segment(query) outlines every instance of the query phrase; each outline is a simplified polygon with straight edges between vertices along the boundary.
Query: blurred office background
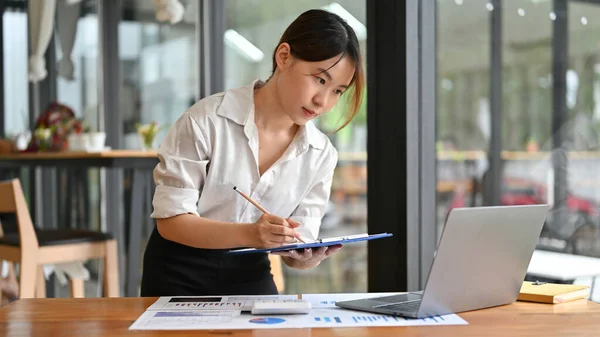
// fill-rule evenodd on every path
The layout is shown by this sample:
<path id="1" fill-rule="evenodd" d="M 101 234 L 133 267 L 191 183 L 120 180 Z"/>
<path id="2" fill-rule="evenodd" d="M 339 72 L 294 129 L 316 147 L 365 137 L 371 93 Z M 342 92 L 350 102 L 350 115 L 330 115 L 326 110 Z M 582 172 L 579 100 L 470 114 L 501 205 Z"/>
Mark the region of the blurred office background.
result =
<path id="1" fill-rule="evenodd" d="M 448 211 L 456 207 L 550 203 L 553 207 L 537 246 L 541 250 L 600 259 L 600 38 L 600 0 L 439 0 L 414 3 L 434 15 L 419 18 L 421 24 L 434 26 L 432 43 L 435 79 L 431 87 L 421 88 L 434 97 L 433 111 L 425 111 L 434 116 L 435 148 L 431 150 L 436 169 L 422 179 L 434 181 L 432 207 L 423 211 L 436 215 L 428 230 L 439 240 Z M 348 21 L 358 34 L 366 66 L 370 61 L 367 42 L 368 10 L 384 5 L 368 4 L 367 0 L 300 0 L 292 1 L 268 0 L 180 1 L 186 12 L 178 23 L 159 22 L 152 0 L 123 0 L 109 3 L 97 0 L 80 0 L 74 16 L 63 0 L 57 1 L 55 30 L 46 53 L 48 76 L 41 85 L 49 89 L 49 96 L 33 94 L 35 87 L 28 82 L 28 3 L 35 0 L 2 0 L 3 92 L 4 137 L 12 138 L 25 134 L 46 104 L 54 99 L 69 106 L 93 128 L 101 129 L 106 125 L 119 125 L 120 148 L 140 148 L 134 125 L 155 121 L 169 126 L 188 106 L 207 94 L 244 85 L 256 78 L 267 79 L 271 72 L 271 54 L 285 28 L 298 15 L 309 8 L 322 8 L 335 12 Z M 345 110 L 343 102 L 316 122 L 320 129 L 329 134 L 340 154 L 328 210 L 321 227 L 321 236 L 336 236 L 371 231 L 367 221 L 368 199 L 379 197 L 368 194 L 367 114 L 370 122 L 388 113 L 402 114 L 408 102 L 398 99 L 398 111 L 371 111 L 366 98 L 356 119 L 344 130 L 332 134 Z M 366 292 L 368 288 L 368 244 L 353 244 L 312 270 L 302 271 L 284 268 L 287 293 L 336 292 Z M 89 214 L 78 219 L 86 228 L 102 229 L 102 204 L 106 181 L 100 168 L 86 172 L 86 196 Z M 118 79 L 109 78 L 118 86 L 118 114 L 101 109 L 107 99 L 99 95 L 107 78 L 100 65 L 118 66 Z M 72 44 L 60 33 L 60 21 L 76 20 L 76 34 Z M 48 183 L 23 169 L 22 178 L 27 187 Z M 74 71 L 71 77 L 56 66 L 65 58 L 72 59 Z M 102 47 L 101 33 L 106 34 L 118 53 L 107 53 Z M 405 43 L 405 36 L 396 42 L 389 32 L 379 43 Z M 87 286 L 90 297 L 98 293 L 93 279 Z M 126 195 L 130 182 L 125 172 L 122 189 Z M 553 79 L 563 70 L 566 75 L 564 82 Z M 574 281 L 591 284 L 593 277 L 585 277 Z M 59 296 L 66 290 L 55 284 Z M 366 71 L 378 66 L 371 62 Z M 116 27 L 112 32 L 103 25 Z"/>

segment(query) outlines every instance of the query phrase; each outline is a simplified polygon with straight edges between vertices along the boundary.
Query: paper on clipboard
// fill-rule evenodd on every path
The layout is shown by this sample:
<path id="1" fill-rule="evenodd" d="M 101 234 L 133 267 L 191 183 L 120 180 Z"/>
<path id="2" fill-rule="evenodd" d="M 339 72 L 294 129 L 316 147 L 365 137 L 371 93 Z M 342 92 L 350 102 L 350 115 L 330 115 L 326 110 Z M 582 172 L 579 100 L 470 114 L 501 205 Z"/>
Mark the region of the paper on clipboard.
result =
<path id="1" fill-rule="evenodd" d="M 354 242 L 365 241 L 389 237 L 391 237 L 392 233 L 383 233 L 370 235 L 366 233 L 358 234 L 340 237 L 327 238 L 319 239 L 314 242 L 310 243 L 297 244 L 297 243 L 285 245 L 279 247 L 266 249 L 262 249 L 248 248 L 231 250 L 226 254 L 237 254 L 260 253 L 266 253 L 284 251 L 299 249 L 323 247 L 336 245 L 340 244 L 343 245 Z"/>

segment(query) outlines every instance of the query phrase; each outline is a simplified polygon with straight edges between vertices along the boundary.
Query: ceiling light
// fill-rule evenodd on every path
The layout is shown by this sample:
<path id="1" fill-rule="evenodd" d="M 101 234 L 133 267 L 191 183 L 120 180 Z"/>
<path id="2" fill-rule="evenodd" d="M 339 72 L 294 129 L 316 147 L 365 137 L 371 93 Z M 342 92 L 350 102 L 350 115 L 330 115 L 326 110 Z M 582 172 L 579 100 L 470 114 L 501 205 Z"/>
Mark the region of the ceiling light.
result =
<path id="1" fill-rule="evenodd" d="M 227 29 L 224 34 L 224 40 L 227 45 L 231 47 L 237 51 L 242 55 L 248 59 L 253 62 L 260 62 L 264 57 L 264 53 L 258 48 L 245 38 L 236 31 L 232 29 Z"/>
<path id="2" fill-rule="evenodd" d="M 522 17 L 525 16 L 525 10 L 523 8 L 519 8 L 517 11 L 518 15 Z"/>
<path id="3" fill-rule="evenodd" d="M 449 79 L 445 78 L 441 80 L 441 85 L 444 90 L 448 90 L 449 91 L 453 89 L 453 82 Z"/>
<path id="4" fill-rule="evenodd" d="M 550 12 L 549 17 L 552 21 L 556 20 L 556 14 L 554 12 Z"/>
<path id="5" fill-rule="evenodd" d="M 460 6 L 461 5 L 463 4 L 463 0 L 455 0 L 455 3 Z"/>
<path id="6" fill-rule="evenodd" d="M 488 2 L 486 5 L 486 9 L 489 11 L 493 11 L 494 9 L 494 7 L 492 3 Z"/>
<path id="7" fill-rule="evenodd" d="M 581 24 L 583 25 L 587 25 L 588 21 L 586 17 L 581 17 Z"/>
<path id="8" fill-rule="evenodd" d="M 334 2 L 321 8 L 323 9 L 336 14 L 346 21 L 350 25 L 356 34 L 358 39 L 362 40 L 366 39 L 367 35 L 367 30 L 366 26 L 339 4 Z"/>

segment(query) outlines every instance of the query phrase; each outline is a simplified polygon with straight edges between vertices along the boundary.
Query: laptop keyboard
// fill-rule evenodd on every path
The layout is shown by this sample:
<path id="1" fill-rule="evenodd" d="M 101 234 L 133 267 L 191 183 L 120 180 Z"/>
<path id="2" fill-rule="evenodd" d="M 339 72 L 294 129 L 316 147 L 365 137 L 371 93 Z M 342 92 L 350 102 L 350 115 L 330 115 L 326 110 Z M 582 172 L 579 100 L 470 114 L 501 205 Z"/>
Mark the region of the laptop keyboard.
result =
<path id="1" fill-rule="evenodd" d="M 417 310 L 420 304 L 421 300 L 421 294 L 413 294 L 409 293 L 409 294 L 396 295 L 392 296 L 378 298 L 377 301 L 384 303 L 374 306 L 374 308 L 382 308 L 387 310 L 408 311 L 408 312 Z"/>
<path id="2" fill-rule="evenodd" d="M 414 300 L 414 301 L 398 303 L 388 304 L 376 306 L 378 308 L 382 308 L 387 310 L 391 310 L 405 312 L 411 312 L 416 311 L 419 307 L 421 300 Z"/>

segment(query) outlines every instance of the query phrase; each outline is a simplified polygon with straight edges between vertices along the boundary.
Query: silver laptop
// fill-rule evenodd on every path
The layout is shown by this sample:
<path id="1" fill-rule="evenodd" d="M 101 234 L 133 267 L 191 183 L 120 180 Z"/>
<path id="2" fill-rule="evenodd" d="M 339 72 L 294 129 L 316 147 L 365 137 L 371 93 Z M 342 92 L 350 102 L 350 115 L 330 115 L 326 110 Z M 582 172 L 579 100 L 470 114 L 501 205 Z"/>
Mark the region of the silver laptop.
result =
<path id="1" fill-rule="evenodd" d="M 356 310 L 416 318 L 429 317 L 478 309 L 507 304 L 516 301 L 549 209 L 548 205 L 529 205 L 525 206 L 508 206 L 453 209 L 448 216 L 428 278 L 424 291 L 391 296 L 336 302 L 339 307 Z"/>

